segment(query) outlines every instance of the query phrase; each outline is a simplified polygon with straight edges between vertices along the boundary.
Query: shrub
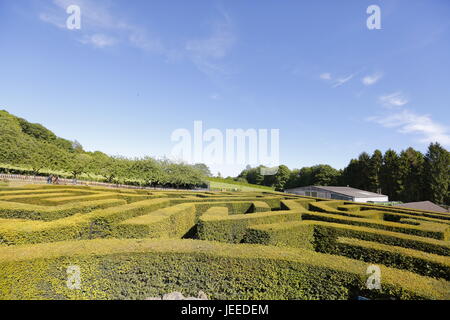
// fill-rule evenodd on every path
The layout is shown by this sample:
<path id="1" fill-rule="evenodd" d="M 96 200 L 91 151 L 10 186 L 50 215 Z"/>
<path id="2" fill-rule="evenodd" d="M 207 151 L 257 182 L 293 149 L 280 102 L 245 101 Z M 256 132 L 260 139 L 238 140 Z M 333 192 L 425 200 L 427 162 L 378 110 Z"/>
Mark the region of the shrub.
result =
<path id="1" fill-rule="evenodd" d="M 450 222 L 448 215 L 422 211 L 392 208 L 384 211 L 380 206 L 264 192 L 213 192 L 137 190 L 43 185 L 5 188 L 0 191 L 0 269 L 4 277 L 0 277 L 0 299 L 129 299 L 153 297 L 172 291 L 180 291 L 189 296 L 203 289 L 213 299 L 346 299 L 362 295 L 369 298 L 430 299 L 449 298 L 450 244 L 449 238 Z M 366 267 L 374 262 L 382 268 L 382 290 L 365 290 Z M 80 266 L 82 273 L 82 290 L 70 290 L 66 287 L 67 269 L 71 265 Z"/>
<path id="2" fill-rule="evenodd" d="M 322 254 L 307 250 L 243 244 L 238 246 L 234 245 L 194 240 L 124 240 L 110 239 L 43 244 L 13 248 L 0 248 L 0 269 L 9 276 L 0 279 L 0 298 L 5 299 L 143 299 L 174 291 L 179 291 L 188 296 L 203 290 L 213 299 L 350 299 L 365 288 L 367 263 L 343 257 Z M 383 277 L 382 291 L 374 290 L 369 293 L 371 298 L 389 296 L 399 299 L 449 299 L 448 282 L 420 276 L 410 272 L 380 266 Z M 82 276 L 81 290 L 67 289 L 67 266 L 78 265 Z"/>

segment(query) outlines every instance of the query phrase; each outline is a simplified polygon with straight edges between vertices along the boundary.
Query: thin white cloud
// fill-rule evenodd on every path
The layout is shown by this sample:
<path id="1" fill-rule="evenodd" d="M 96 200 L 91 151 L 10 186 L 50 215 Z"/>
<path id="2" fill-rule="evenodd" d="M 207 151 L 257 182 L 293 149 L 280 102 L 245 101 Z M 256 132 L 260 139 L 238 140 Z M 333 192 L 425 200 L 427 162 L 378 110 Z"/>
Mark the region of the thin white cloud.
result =
<path id="1" fill-rule="evenodd" d="M 43 12 L 39 13 L 39 19 L 44 22 L 48 23 L 63 29 L 66 28 L 66 20 L 68 16 L 66 12 L 67 7 L 71 5 L 78 5 L 81 10 L 81 14 L 82 26 L 81 30 L 76 31 L 82 35 L 79 43 L 91 45 L 98 48 L 105 48 L 120 43 L 127 43 L 130 45 L 149 52 L 165 54 L 164 47 L 159 39 L 147 32 L 141 27 L 129 22 L 124 19 L 113 14 L 111 9 L 110 2 L 101 2 L 90 0 L 52 0 L 53 6 L 47 7 Z"/>
<path id="2" fill-rule="evenodd" d="M 407 98 L 400 92 L 397 92 L 379 97 L 379 100 L 382 105 L 386 107 L 401 107 L 405 105 L 409 102 Z"/>
<path id="3" fill-rule="evenodd" d="M 339 78 L 335 78 L 328 72 L 326 72 L 319 75 L 319 78 L 327 82 L 331 82 L 333 88 L 339 87 L 343 85 L 352 79 L 353 79 L 356 74 L 356 73 L 351 74 L 347 76 L 337 77 Z"/>
<path id="4" fill-rule="evenodd" d="M 185 49 L 198 69 L 205 73 L 210 75 L 219 73 L 226 74 L 227 72 L 226 68 L 220 63 L 229 53 L 233 47 L 236 41 L 236 37 L 234 33 L 231 21 L 227 14 L 222 12 L 222 17 L 220 21 L 216 21 L 213 27 L 213 30 L 210 36 L 203 38 L 198 38 L 189 40 L 186 42 Z"/>
<path id="5" fill-rule="evenodd" d="M 335 80 L 333 85 L 332 87 L 334 88 L 339 87 L 343 85 L 352 79 L 355 75 L 356 74 L 352 74 L 344 77 L 341 77 Z"/>
<path id="6" fill-rule="evenodd" d="M 201 71 L 209 75 L 225 75 L 230 73 L 227 67 L 223 64 L 223 60 L 227 57 L 236 42 L 236 38 L 230 18 L 224 11 L 220 10 L 221 17 L 215 23 L 209 36 L 202 38 L 193 38 L 172 47 L 166 47 L 156 34 L 114 13 L 114 3 L 110 1 L 78 0 L 52 0 L 50 5 L 46 5 L 38 15 L 40 20 L 62 29 L 66 30 L 66 20 L 69 16 L 66 12 L 67 7 L 71 5 L 79 5 L 81 12 L 82 29 L 72 33 L 80 43 L 99 48 L 105 48 L 120 44 L 125 44 L 147 52 L 164 56 L 167 61 L 179 61 L 187 57 Z"/>
<path id="7" fill-rule="evenodd" d="M 362 83 L 367 86 L 370 86 L 376 83 L 381 79 L 383 75 L 380 73 L 374 73 L 376 74 L 366 76 L 362 79 Z"/>
<path id="8" fill-rule="evenodd" d="M 433 121 L 429 115 L 419 115 L 407 110 L 402 110 L 404 111 L 387 115 L 383 117 L 370 117 L 368 120 L 379 124 L 387 128 L 397 128 L 398 132 L 405 134 L 415 134 L 420 136 L 418 142 L 425 143 L 438 142 L 446 146 L 450 146 L 450 137 L 449 128 Z"/>

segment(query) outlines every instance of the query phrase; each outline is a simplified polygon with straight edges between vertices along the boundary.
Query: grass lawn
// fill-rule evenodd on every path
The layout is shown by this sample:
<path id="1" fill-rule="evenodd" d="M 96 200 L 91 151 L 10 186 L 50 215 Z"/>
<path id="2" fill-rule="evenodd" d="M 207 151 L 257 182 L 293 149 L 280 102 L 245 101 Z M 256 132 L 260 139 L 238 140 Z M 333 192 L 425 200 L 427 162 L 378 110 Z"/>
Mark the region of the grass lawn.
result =
<path id="1" fill-rule="evenodd" d="M 224 179 L 212 178 L 213 179 L 209 179 L 210 184 L 210 188 L 213 190 L 218 189 L 224 189 L 224 191 L 260 191 L 260 192 L 265 190 L 270 191 L 274 191 L 274 189 L 272 188 L 263 186 L 247 184 L 238 182 L 229 181 Z"/>

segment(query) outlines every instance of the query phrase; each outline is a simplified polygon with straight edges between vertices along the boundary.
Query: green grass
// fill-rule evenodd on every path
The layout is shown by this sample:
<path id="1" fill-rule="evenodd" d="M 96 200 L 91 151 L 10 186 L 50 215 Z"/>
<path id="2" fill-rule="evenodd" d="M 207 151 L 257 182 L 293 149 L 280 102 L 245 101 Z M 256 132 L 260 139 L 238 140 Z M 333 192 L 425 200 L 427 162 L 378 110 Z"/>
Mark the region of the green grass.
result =
<path id="1" fill-rule="evenodd" d="M 223 191 L 262 191 L 260 190 L 274 191 L 274 188 L 270 187 L 251 184 L 240 182 L 235 181 L 227 179 L 219 178 L 208 178 L 209 183 L 210 181 L 210 186 L 211 190 L 214 190 L 219 189 Z"/>

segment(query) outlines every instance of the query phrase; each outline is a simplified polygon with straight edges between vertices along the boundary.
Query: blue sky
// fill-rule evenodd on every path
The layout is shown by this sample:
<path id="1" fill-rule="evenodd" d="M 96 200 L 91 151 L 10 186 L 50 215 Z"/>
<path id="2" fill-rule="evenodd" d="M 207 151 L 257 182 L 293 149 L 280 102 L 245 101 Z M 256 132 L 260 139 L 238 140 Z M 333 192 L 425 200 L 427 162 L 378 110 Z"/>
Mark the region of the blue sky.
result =
<path id="1" fill-rule="evenodd" d="M 202 120 L 205 129 L 280 129 L 280 162 L 294 168 L 323 163 L 342 168 L 361 152 L 392 148 L 398 151 L 411 146 L 425 152 L 430 141 L 437 141 L 450 148 L 450 1 L 434 0 L 258 1 L 181 1 L 0 0 L 0 108 L 27 119 L 44 125 L 61 137 L 79 140 L 88 151 L 100 150 L 112 155 L 168 157 L 174 144 L 170 139 L 171 133 L 178 128 L 193 130 L 193 121 Z M 81 30 L 68 30 L 65 26 L 67 16 L 66 9 L 71 3 L 81 7 Z M 368 6 L 374 4 L 381 8 L 381 30 L 369 30 L 366 25 Z M 237 175 L 243 166 L 213 166 L 213 171 L 228 175 Z"/>

